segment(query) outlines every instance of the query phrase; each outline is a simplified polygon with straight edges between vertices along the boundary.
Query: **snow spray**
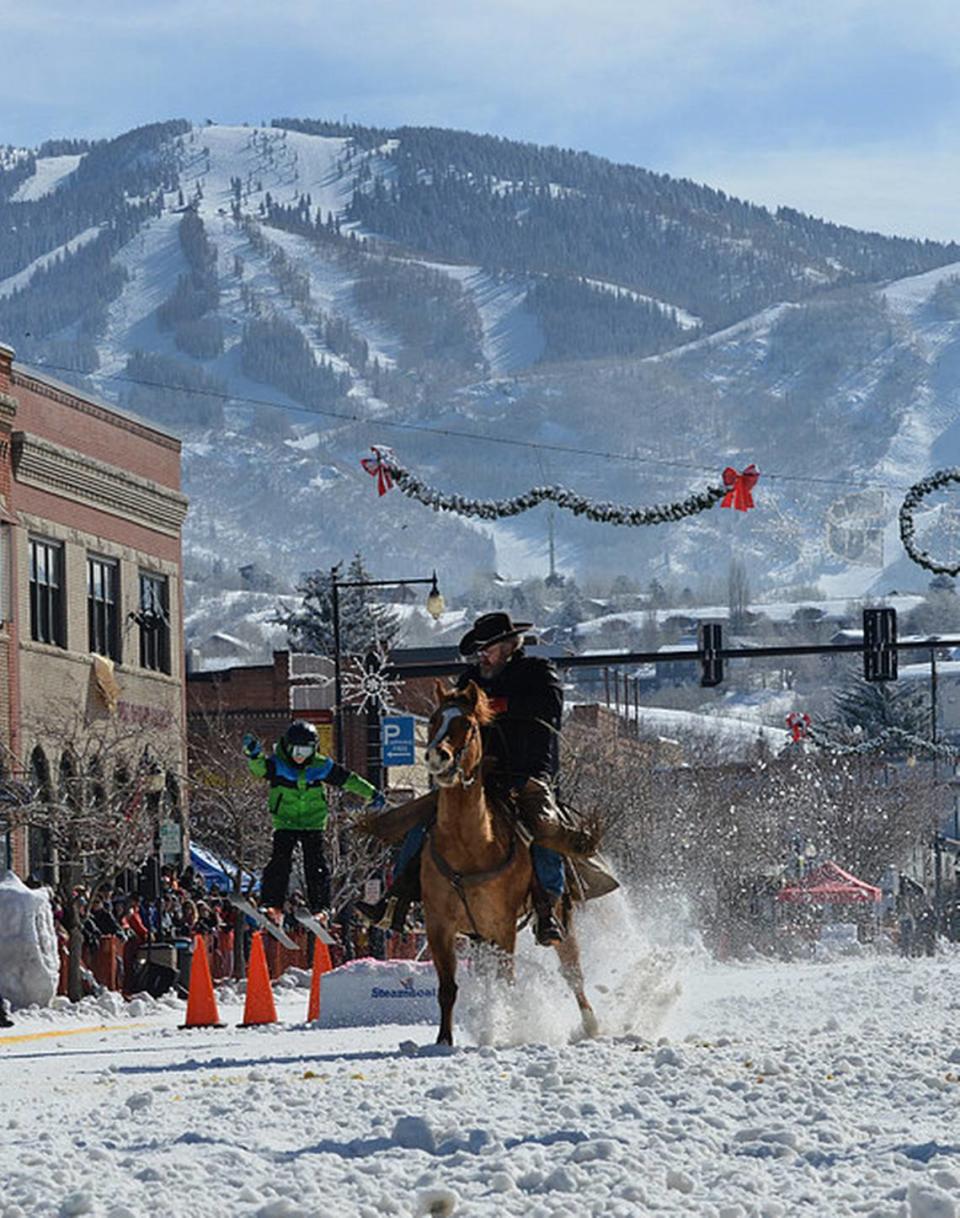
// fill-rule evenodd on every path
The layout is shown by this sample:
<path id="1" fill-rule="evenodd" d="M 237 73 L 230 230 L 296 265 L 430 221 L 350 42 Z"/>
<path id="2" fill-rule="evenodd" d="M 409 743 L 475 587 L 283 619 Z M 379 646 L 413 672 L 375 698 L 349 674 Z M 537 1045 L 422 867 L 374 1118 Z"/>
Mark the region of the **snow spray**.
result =
<path id="1" fill-rule="evenodd" d="M 656 927 L 640 916 L 628 891 L 623 888 L 576 910 L 575 921 L 587 994 L 599 1020 L 601 1035 L 654 1037 L 680 995 L 679 975 L 702 950 L 698 939 L 684 928 L 690 924 L 674 910 Z M 495 951 L 484 947 L 468 946 L 458 968 L 459 994 L 454 1016 L 456 1025 L 466 1037 L 482 1045 L 536 1043 L 563 1044 L 582 1038 L 582 1025 L 575 998 L 561 976 L 556 952 L 538 945 L 527 930 L 518 937 L 513 984 L 499 978 Z"/>

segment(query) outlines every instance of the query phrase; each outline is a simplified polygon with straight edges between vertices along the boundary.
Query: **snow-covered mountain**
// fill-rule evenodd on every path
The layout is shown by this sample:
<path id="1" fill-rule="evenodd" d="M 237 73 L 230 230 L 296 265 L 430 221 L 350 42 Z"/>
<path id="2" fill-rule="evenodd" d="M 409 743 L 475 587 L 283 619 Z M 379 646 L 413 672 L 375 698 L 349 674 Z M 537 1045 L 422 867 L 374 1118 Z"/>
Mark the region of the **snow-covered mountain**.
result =
<path id="1" fill-rule="evenodd" d="M 553 514 L 559 565 L 580 574 L 672 577 L 692 584 L 741 558 L 755 587 L 815 583 L 831 594 L 923 585 L 925 574 L 901 558 L 893 521 L 905 486 L 935 467 L 960 461 L 956 400 L 960 387 L 960 247 L 857 233 L 782 209 L 775 214 L 700 186 L 575 153 L 432 129 L 379 130 L 278 119 L 272 127 L 159 124 L 94 144 L 62 139 L 35 151 L 6 149 L 0 168 L 0 335 L 23 359 L 165 424 L 183 437 L 188 561 L 197 570 L 255 562 L 285 579 L 362 551 L 375 576 L 418 575 L 440 567 L 448 587 L 466 584 L 477 569 L 546 572 L 547 508 L 493 526 L 430 511 L 395 491 L 381 499 L 358 461 L 373 442 L 392 444 L 402 462 L 441 489 L 494 499 L 552 481 L 599 499 L 644 504 L 666 501 L 717 481 L 721 467 L 756 461 L 764 472 L 753 514 L 713 511 L 681 524 L 624 530 Z M 942 497 L 919 522 L 950 553 L 955 517 Z"/>

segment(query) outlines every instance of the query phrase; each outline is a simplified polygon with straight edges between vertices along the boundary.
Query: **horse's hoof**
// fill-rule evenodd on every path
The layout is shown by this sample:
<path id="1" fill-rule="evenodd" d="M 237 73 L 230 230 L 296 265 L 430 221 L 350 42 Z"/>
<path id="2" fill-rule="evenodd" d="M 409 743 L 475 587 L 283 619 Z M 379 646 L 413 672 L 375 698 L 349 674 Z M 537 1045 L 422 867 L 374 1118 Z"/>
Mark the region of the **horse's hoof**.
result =
<path id="1" fill-rule="evenodd" d="M 599 1022 L 594 1012 L 591 1008 L 583 1008 L 581 1011 L 582 1023 L 584 1034 L 589 1038 L 596 1038 L 600 1033 Z"/>

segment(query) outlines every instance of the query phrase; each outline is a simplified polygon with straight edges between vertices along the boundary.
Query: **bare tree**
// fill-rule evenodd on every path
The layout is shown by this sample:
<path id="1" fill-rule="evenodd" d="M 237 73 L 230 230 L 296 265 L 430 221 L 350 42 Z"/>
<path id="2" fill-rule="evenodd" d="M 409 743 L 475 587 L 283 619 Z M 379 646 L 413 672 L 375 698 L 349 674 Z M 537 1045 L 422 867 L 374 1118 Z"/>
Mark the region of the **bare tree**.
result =
<path id="1" fill-rule="evenodd" d="M 263 781 L 250 773 L 246 760 L 237 748 L 236 728 L 220 710 L 191 714 L 187 785 L 190 791 L 191 831 L 195 841 L 211 853 L 231 880 L 232 891 L 237 894 L 250 890 L 270 855 L 271 845 L 271 821 L 267 808 Z M 235 935 L 233 969 L 235 976 L 242 976 L 244 967 L 242 936 Z"/>
<path id="2" fill-rule="evenodd" d="M 730 618 L 730 626 L 733 631 L 743 630 L 746 619 L 750 597 L 750 589 L 746 569 L 742 561 L 736 558 L 730 561 L 727 579 L 727 600 Z"/>
<path id="3" fill-rule="evenodd" d="M 144 744 L 142 728 L 108 716 L 89 721 L 82 712 L 53 721 L 26 724 L 32 738 L 52 744 L 35 746 L 26 776 L 30 796 L 9 809 L 10 826 L 36 828 L 46 833 L 56 861 L 57 890 L 64 909 L 64 927 L 69 937 L 69 996 L 75 1001 L 82 997 L 81 955 L 84 888 L 94 894 L 127 869 L 139 869 L 155 849 L 164 785 L 164 772 L 175 769 L 174 760 Z"/>
<path id="4" fill-rule="evenodd" d="M 796 870 L 799 847 L 812 845 L 819 860 L 830 858 L 871 882 L 878 881 L 889 863 L 902 863 L 916 846 L 928 844 L 943 807 L 945 788 L 918 770 L 892 768 L 876 758 L 831 756 L 800 751 L 778 760 L 760 756 L 746 763 L 723 763 L 716 746 L 690 739 L 674 745 L 672 757 L 663 744 L 645 744 L 613 732 L 572 724 L 565 728 L 562 796 L 604 824 L 604 849 L 614 858 L 621 876 L 645 892 L 682 889 L 702 927 L 748 937 L 756 931 L 759 898 L 764 893 L 771 903 L 777 887 Z"/>
<path id="5" fill-rule="evenodd" d="M 250 891 L 271 854 L 272 824 L 267 803 L 267 788 L 264 780 L 253 776 L 237 746 L 235 723 L 220 711 L 192 714 L 188 783 L 191 794 L 191 829 L 196 842 L 211 852 L 232 879 L 233 892 Z M 353 797 L 329 787 L 328 795 L 331 811 L 324 842 L 331 880 L 331 908 L 337 909 L 357 895 L 365 880 L 383 866 L 387 853 L 378 842 L 350 830 L 350 807 Z M 238 935 L 235 940 L 234 969 L 243 972 L 242 944 Z"/>

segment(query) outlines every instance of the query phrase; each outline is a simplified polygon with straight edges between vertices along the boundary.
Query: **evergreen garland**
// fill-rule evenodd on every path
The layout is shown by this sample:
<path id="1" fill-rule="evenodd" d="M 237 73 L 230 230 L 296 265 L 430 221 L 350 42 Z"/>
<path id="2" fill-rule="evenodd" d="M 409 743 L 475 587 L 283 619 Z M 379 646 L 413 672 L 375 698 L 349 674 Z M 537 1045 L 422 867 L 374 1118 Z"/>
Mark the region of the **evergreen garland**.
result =
<path id="1" fill-rule="evenodd" d="M 490 520 L 518 515 L 546 501 L 551 501 L 577 515 L 602 523 L 632 527 L 665 523 L 693 516 L 711 508 L 722 499 L 727 507 L 733 504 L 735 471 L 724 471 L 724 484 L 693 493 L 682 501 L 645 508 L 609 503 L 596 503 L 561 486 L 540 486 L 508 499 L 492 500 L 473 499 L 457 494 L 447 494 L 425 483 L 399 464 L 390 449 L 382 446 L 373 446 L 374 458 L 363 458 L 361 463 L 367 472 L 378 479 L 378 489 L 381 496 L 395 484 L 406 495 L 437 511 L 443 511 Z"/>
<path id="2" fill-rule="evenodd" d="M 912 486 L 908 491 L 899 510 L 899 524 L 901 540 L 908 555 L 914 562 L 932 572 L 954 576 L 960 573 L 960 561 L 951 565 L 936 562 L 929 553 L 921 549 L 915 542 L 915 530 L 914 511 L 925 496 L 952 483 L 960 482 L 960 468 L 947 468 L 936 472 Z"/>

